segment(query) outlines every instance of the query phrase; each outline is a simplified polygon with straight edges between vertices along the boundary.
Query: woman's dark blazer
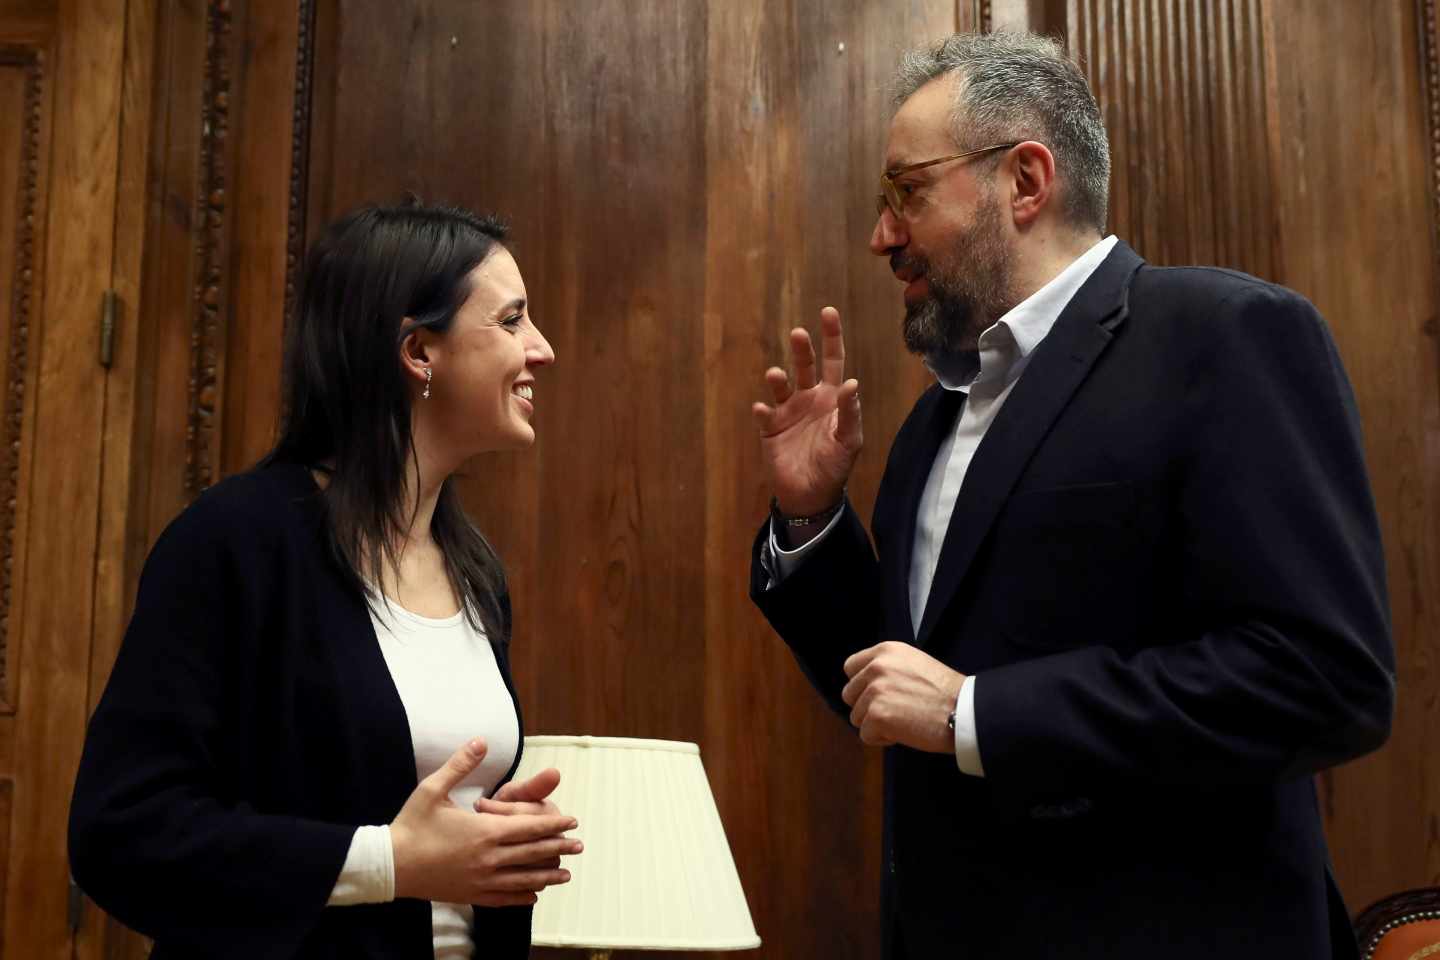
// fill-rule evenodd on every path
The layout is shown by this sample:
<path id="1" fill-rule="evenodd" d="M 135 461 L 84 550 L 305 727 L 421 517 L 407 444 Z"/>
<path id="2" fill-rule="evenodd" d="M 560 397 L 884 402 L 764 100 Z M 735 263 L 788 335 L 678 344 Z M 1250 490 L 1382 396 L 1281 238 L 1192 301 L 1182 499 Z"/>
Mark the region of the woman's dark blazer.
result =
<path id="1" fill-rule="evenodd" d="M 373 632 L 365 598 L 349 584 L 326 546 L 323 502 L 306 466 L 275 464 L 228 479 L 206 492 L 165 530 L 146 562 L 134 613 L 110 679 L 89 727 L 70 814 L 70 859 L 76 881 L 102 908 L 157 942 L 152 958 L 427 958 L 433 956 L 430 905 L 422 900 L 325 908 L 357 826 L 390 823 L 418 782 L 408 721 Z M 486 957 L 525 957 L 529 946 L 530 909 L 476 909 L 475 940 Z M 508 658 L 510 607 L 502 594 L 503 630 L 493 645 L 504 682 L 514 698 Z"/>

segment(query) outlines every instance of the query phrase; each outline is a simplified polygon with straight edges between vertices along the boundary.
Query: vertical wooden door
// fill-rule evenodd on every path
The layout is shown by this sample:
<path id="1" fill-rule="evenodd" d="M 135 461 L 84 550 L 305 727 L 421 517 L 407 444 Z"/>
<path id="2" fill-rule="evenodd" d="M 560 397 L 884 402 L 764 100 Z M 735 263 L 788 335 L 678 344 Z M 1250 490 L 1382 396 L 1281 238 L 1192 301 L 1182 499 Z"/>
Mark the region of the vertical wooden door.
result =
<path id="1" fill-rule="evenodd" d="M 71 957 L 80 901 L 70 892 L 64 825 L 87 712 L 107 377 L 100 353 L 103 294 L 111 286 L 114 246 L 124 0 L 62 0 L 56 3 L 8 3 L 0 9 L 0 191 L 0 360 L 4 367 L 0 456 L 0 769 L 0 881 L 3 898 L 0 956 L 52 960 Z"/>

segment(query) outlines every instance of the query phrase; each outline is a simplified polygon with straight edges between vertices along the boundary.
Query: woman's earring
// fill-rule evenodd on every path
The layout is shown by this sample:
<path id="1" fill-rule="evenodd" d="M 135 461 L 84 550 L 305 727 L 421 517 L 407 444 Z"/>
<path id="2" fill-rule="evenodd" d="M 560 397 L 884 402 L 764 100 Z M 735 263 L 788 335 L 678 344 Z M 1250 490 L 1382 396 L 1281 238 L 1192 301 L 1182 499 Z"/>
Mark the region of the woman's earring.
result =
<path id="1" fill-rule="evenodd" d="M 433 374 L 433 370 L 429 367 L 425 367 L 426 382 L 424 390 L 422 394 L 422 399 L 429 399 L 431 395 L 431 382 Z"/>

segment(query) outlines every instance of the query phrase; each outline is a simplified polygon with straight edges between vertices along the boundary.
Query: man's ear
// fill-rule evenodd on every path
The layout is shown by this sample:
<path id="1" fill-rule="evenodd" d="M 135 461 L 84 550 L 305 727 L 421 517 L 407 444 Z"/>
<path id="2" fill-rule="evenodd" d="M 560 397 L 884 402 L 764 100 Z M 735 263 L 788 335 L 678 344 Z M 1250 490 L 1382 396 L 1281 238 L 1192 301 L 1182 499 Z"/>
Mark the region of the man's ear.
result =
<path id="1" fill-rule="evenodd" d="M 1013 148 L 1009 159 L 1012 214 L 1017 227 L 1028 227 L 1035 222 L 1046 207 L 1057 202 L 1058 192 L 1053 154 L 1045 145 L 1035 141 L 1024 141 Z"/>

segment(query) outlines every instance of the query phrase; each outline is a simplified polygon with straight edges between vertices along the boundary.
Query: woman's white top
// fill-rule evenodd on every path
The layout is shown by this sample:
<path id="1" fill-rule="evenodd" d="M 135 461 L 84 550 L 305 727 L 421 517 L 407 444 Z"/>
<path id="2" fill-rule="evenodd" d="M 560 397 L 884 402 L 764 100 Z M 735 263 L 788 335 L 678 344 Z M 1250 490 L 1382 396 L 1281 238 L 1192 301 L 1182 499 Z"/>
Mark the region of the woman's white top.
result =
<path id="1" fill-rule="evenodd" d="M 512 766 L 519 746 L 519 726 L 514 702 L 504 683 L 492 647 L 483 632 L 473 627 L 461 612 L 443 619 L 419 616 L 391 602 L 371 602 L 371 622 L 409 722 L 419 780 L 435 772 L 465 742 L 480 735 L 489 747 L 484 761 L 449 794 L 454 805 L 468 811 L 477 799 L 490 793 Z M 393 854 L 388 825 L 359 827 L 329 902 L 332 906 L 393 901 Z M 473 957 L 473 908 L 467 904 L 432 903 L 433 952 L 437 960 Z"/>

